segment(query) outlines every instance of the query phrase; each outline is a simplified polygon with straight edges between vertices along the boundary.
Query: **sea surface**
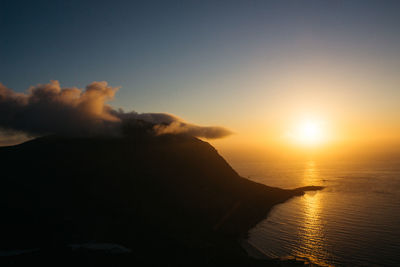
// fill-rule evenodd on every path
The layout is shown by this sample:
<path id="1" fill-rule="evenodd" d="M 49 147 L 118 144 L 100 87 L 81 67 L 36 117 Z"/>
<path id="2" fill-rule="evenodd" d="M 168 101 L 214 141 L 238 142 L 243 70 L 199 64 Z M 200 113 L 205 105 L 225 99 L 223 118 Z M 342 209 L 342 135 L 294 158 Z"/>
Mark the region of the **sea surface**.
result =
<path id="1" fill-rule="evenodd" d="M 322 191 L 308 192 L 303 196 L 294 198 L 282 204 L 275 206 L 266 218 L 249 231 L 249 237 L 248 242 L 269 257 L 278 258 L 294 257 L 306 259 L 316 264 L 326 266 L 330 265 L 339 266 L 400 266 L 400 161 L 340 162 L 321 163 L 315 160 L 308 160 L 295 162 L 252 162 L 232 164 L 239 174 L 250 179 L 267 185 L 285 188 L 292 188 L 309 185 L 321 185 L 326 187 Z"/>

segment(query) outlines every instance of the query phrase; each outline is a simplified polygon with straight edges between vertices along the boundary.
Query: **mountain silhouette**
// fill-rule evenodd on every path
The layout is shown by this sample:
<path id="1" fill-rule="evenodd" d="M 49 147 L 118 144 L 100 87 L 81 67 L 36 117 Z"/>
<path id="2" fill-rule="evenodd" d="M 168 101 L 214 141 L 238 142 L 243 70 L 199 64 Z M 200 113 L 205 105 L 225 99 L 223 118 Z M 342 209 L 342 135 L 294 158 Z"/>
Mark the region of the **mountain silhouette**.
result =
<path id="1" fill-rule="evenodd" d="M 31 249 L 31 253 L 10 257 L 2 257 L 0 263 L 9 264 L 38 262 L 69 266 L 127 265 L 137 264 L 164 265 L 199 265 L 226 264 L 265 265 L 266 262 L 249 258 L 240 246 L 239 241 L 251 227 L 264 218 L 272 206 L 310 189 L 320 189 L 315 187 L 286 190 L 266 186 L 240 177 L 209 143 L 187 135 L 155 135 L 149 130 L 150 126 L 125 129 L 125 137 L 74 137 L 48 136 L 35 139 L 19 145 L 0 148 L 1 176 L 0 198 L 2 218 L 0 225 L 1 242 L 0 247 L 2 251 Z M 74 244 L 90 244 L 117 244 L 127 249 L 129 253 L 119 254 L 74 248 Z"/>

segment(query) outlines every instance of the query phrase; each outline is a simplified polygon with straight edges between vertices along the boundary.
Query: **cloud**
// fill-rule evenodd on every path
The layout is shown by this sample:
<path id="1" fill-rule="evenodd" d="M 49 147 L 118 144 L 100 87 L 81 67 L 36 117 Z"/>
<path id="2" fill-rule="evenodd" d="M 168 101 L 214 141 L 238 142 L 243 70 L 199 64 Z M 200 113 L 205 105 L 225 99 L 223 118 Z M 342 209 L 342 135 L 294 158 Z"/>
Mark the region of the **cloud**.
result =
<path id="1" fill-rule="evenodd" d="M 131 123 L 135 124 L 138 121 L 142 121 L 149 122 L 153 124 L 153 129 L 156 135 L 171 134 L 186 134 L 198 137 L 201 137 L 209 139 L 223 138 L 232 134 L 232 132 L 223 127 L 213 126 L 200 126 L 186 122 L 182 119 L 178 117 L 171 114 L 165 113 L 140 113 L 132 112 L 126 113 L 120 109 L 118 112 L 112 112 L 114 116 L 120 118 L 125 125 Z"/>
<path id="2" fill-rule="evenodd" d="M 87 134 L 91 132 L 95 133 L 106 129 L 106 125 L 120 120 L 110 114 L 111 107 L 104 103 L 113 98 L 118 88 L 111 87 L 105 82 L 94 82 L 90 84 L 83 90 L 76 88 L 61 88 L 58 81 L 52 81 L 49 83 L 30 87 L 27 94 L 16 93 L 0 83 L 0 127 L 4 128 L 36 135 L 53 133 L 60 134 Z"/>
<path id="3" fill-rule="evenodd" d="M 27 93 L 17 93 L 0 83 L 0 126 L 3 130 L 12 131 L 33 135 L 55 134 L 70 135 L 119 135 L 123 133 L 124 127 L 138 127 L 142 121 L 151 125 L 151 129 L 156 135 L 169 134 L 187 134 L 198 137 L 211 138 L 222 138 L 232 133 L 223 127 L 205 127 L 188 123 L 173 115 L 165 113 L 148 113 L 126 112 L 121 109 L 115 109 L 106 103 L 113 99 L 119 88 L 110 86 L 105 82 L 92 82 L 83 89 L 75 88 L 61 88 L 59 81 L 51 81 L 47 84 L 40 84 L 29 88 Z"/>
<path id="4" fill-rule="evenodd" d="M 210 139 L 222 138 L 228 136 L 232 134 L 232 132 L 222 127 L 215 127 L 217 126 L 209 127 L 203 127 L 183 122 L 184 121 L 174 121 L 167 125 L 161 124 L 153 126 L 155 131 L 158 135 L 167 134 L 182 134 L 180 133 L 188 134 L 193 136 L 202 137 Z"/>
<path id="5" fill-rule="evenodd" d="M 4 131 L 0 131 L 0 146 L 9 146 L 19 144 L 27 141 L 33 138 L 28 136 L 23 133 L 16 132 L 12 131 L 7 131 L 2 130 Z"/>

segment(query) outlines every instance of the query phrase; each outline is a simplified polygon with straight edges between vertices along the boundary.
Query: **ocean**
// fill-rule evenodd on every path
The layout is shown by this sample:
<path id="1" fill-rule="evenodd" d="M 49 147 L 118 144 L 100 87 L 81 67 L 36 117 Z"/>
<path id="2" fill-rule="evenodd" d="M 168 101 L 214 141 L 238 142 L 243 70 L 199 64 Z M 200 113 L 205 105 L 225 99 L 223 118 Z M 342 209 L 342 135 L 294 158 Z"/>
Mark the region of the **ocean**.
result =
<path id="1" fill-rule="evenodd" d="M 273 258 L 283 258 L 292 257 L 306 259 L 313 263 L 324 266 L 400 266 L 400 161 L 342 162 L 335 162 L 323 163 L 316 160 L 280 163 L 270 162 L 252 162 L 232 164 L 239 174 L 252 180 L 271 186 L 286 188 L 292 188 L 309 185 L 321 185 L 326 187 L 322 191 L 308 192 L 300 197 L 295 197 L 284 203 L 274 207 L 266 218 L 249 231 L 248 242 L 266 255 Z"/>

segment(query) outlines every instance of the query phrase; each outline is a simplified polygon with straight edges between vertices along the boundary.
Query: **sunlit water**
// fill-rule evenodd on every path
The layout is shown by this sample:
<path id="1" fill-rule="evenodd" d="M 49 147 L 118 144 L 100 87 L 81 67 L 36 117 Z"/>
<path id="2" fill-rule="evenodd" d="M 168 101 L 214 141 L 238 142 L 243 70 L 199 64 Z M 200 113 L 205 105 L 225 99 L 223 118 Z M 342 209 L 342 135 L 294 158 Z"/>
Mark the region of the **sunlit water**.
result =
<path id="1" fill-rule="evenodd" d="M 326 187 L 323 191 L 309 192 L 303 196 L 294 198 L 273 208 L 268 217 L 249 232 L 249 242 L 268 256 L 276 258 L 290 256 L 302 258 L 306 258 L 312 262 L 320 265 L 351 266 L 370 265 L 389 266 L 400 266 L 400 162 L 338 163 L 322 164 L 312 160 L 303 162 L 279 164 L 275 163 L 248 163 L 234 164 L 235 169 L 243 176 L 268 185 L 286 188 L 292 188 L 308 185 L 322 185 Z"/>

